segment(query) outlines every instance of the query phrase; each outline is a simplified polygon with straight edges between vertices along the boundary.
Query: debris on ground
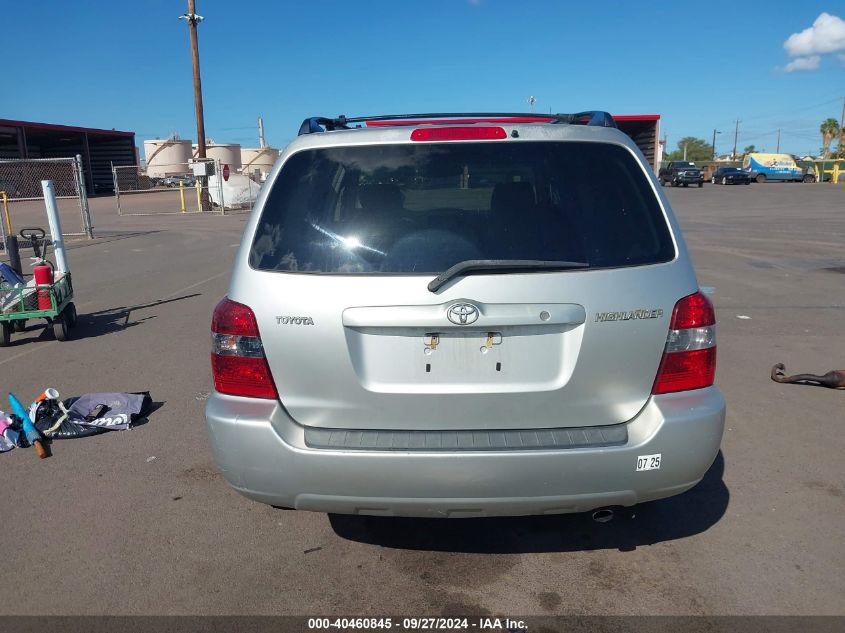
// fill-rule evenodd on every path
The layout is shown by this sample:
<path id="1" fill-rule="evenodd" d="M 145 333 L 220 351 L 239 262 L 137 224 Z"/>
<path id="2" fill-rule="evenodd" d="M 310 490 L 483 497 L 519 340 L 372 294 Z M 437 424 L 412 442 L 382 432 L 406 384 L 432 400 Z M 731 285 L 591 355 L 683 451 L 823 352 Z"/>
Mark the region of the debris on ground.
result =
<path id="1" fill-rule="evenodd" d="M 0 409 L 0 452 L 4 452 L 14 449 L 18 441 L 18 433 L 13 427 L 13 421 Z"/>
<path id="2" fill-rule="evenodd" d="M 785 376 L 785 365 L 781 363 L 774 365 L 771 371 L 771 379 L 776 382 L 790 384 L 809 384 L 836 389 L 845 389 L 845 369 L 827 371 L 824 375 L 806 374 L 798 374 L 790 376 Z"/>
<path id="3" fill-rule="evenodd" d="M 154 410 L 150 392 L 116 393 L 91 393 L 62 400 L 58 391 L 48 387 L 26 408 L 14 394 L 10 393 L 8 398 L 13 413 L 8 415 L 0 410 L 0 452 L 5 452 L 17 447 L 34 447 L 40 458 L 50 455 L 43 444 L 52 440 L 85 437 L 107 431 L 127 430 Z"/>

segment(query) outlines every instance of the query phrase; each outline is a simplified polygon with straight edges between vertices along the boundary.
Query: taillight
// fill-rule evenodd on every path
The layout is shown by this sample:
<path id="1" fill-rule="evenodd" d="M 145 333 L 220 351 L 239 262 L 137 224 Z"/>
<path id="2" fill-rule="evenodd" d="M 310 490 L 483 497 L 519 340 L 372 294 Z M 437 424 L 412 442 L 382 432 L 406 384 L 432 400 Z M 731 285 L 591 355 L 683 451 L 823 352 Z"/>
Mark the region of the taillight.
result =
<path id="1" fill-rule="evenodd" d="M 715 378 L 716 358 L 715 313 L 712 303 L 701 291 L 681 299 L 675 306 L 670 325 L 670 329 L 660 366 L 652 391 L 654 395 L 704 388 L 712 385 Z"/>
<path id="2" fill-rule="evenodd" d="M 212 320 L 212 340 L 211 363 L 215 389 L 220 393 L 231 395 L 271 399 L 278 399 L 278 394 L 266 360 L 254 313 L 248 306 L 223 298 L 215 308 Z"/>
<path id="3" fill-rule="evenodd" d="M 496 140 L 505 139 L 507 135 L 503 127 L 479 126 L 451 126 L 449 127 L 435 127 L 415 129 L 411 134 L 410 140 L 415 141 L 442 141 L 465 140 Z"/>

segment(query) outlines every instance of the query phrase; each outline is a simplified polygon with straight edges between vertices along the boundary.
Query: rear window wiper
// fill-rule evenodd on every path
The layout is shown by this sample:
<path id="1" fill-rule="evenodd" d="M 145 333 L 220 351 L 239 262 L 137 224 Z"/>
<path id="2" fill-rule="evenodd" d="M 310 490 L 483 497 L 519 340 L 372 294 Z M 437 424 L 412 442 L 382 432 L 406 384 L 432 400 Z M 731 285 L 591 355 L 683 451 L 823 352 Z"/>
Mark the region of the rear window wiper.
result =
<path id="1" fill-rule="evenodd" d="M 484 259 L 480 260 L 465 260 L 454 265 L 439 275 L 427 285 L 428 291 L 435 292 L 449 281 L 459 276 L 467 274 L 489 272 L 561 270 L 581 269 L 590 267 L 587 262 L 567 261 L 519 260 L 505 260 Z"/>

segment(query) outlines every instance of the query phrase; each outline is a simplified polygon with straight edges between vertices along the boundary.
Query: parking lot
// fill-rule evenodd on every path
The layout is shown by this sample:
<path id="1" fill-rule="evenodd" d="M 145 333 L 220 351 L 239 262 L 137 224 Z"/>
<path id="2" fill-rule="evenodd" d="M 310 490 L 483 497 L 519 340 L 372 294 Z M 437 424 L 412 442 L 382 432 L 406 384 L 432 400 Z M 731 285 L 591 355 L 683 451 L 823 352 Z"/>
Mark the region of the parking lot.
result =
<path id="1" fill-rule="evenodd" d="M 0 352 L 0 388 L 30 400 L 46 386 L 57 387 L 64 397 L 95 391 L 150 391 L 160 407 L 136 429 L 52 444 L 52 458 L 39 461 L 31 449 L 0 454 L 0 532 L 5 536 L 0 583 L 4 614 L 524 614 L 845 614 L 845 554 L 841 535 L 845 512 L 845 391 L 773 383 L 768 376 L 773 363 L 784 362 L 789 373 L 822 373 L 845 365 L 845 186 L 773 183 L 753 186 L 666 189 L 686 236 L 701 284 L 716 303 L 718 322 L 718 384 L 727 398 L 728 414 L 722 451 L 702 484 L 682 496 L 636 507 L 601 525 L 586 515 L 441 521 L 333 516 L 275 509 L 246 500 L 231 490 L 213 467 L 202 412 L 211 384 L 208 355 L 210 314 L 227 289 L 229 271 L 247 216 L 189 215 L 118 217 L 110 197 L 90 200 L 97 239 L 70 242 L 69 260 L 73 271 L 80 325 L 72 342 L 56 343 L 36 323 Z"/>

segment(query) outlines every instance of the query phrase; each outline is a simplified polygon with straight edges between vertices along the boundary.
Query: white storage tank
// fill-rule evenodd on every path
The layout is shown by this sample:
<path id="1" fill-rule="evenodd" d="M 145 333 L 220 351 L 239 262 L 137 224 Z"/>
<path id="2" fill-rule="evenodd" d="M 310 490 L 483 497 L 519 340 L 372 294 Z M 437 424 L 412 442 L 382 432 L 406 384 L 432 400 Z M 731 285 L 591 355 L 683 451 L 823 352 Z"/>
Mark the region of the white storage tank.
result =
<path id="1" fill-rule="evenodd" d="M 235 171 L 241 169 L 241 148 L 240 144 L 208 143 L 206 146 L 206 157 L 212 159 L 220 161 L 221 165 L 229 164 L 230 170 Z M 192 147 L 194 157 L 196 157 L 198 152 L 196 143 Z"/>
<path id="2" fill-rule="evenodd" d="M 155 140 L 144 140 L 144 151 L 147 175 L 152 178 L 160 178 L 172 175 L 184 174 L 189 172 L 188 162 L 192 156 L 192 146 L 190 140 L 155 139 Z"/>
<path id="3" fill-rule="evenodd" d="M 260 172 L 260 180 L 263 181 L 271 171 L 274 164 L 279 155 L 279 150 L 268 146 L 263 148 L 241 148 L 242 173 L 253 177 L 256 171 Z"/>

